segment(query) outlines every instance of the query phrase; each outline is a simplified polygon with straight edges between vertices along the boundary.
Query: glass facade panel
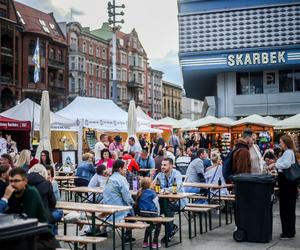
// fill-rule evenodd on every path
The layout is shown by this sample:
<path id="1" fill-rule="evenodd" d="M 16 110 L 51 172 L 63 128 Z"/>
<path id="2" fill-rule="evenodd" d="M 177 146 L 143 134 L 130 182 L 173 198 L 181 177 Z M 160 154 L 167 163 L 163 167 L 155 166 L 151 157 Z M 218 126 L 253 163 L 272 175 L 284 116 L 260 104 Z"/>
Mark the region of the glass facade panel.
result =
<path id="1" fill-rule="evenodd" d="M 300 70 L 298 69 L 299 70 L 295 70 L 294 73 L 294 85 L 295 85 L 294 87 L 295 91 L 300 91 Z"/>
<path id="2" fill-rule="evenodd" d="M 250 72 L 250 94 L 259 94 L 263 93 L 263 72 Z"/>
<path id="3" fill-rule="evenodd" d="M 293 74 L 292 70 L 283 70 L 279 71 L 279 92 L 293 92 Z"/>
<path id="4" fill-rule="evenodd" d="M 237 73 L 237 94 L 239 95 L 243 95 L 250 94 L 249 85 L 249 74 L 248 72 L 246 73 Z"/>

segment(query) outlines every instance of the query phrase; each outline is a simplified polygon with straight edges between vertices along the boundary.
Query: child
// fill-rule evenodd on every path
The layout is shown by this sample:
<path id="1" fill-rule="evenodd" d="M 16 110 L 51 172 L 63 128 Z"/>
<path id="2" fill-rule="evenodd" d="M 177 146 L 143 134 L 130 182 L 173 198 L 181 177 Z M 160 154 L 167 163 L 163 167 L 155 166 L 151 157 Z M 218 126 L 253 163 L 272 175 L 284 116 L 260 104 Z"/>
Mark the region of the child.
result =
<path id="1" fill-rule="evenodd" d="M 97 166 L 96 172 L 90 181 L 88 185 L 88 187 L 97 187 L 104 188 L 106 181 L 107 183 L 108 174 L 107 169 L 105 165 L 102 164 Z M 95 203 L 100 203 L 103 198 L 103 195 L 101 194 L 97 194 Z M 91 192 L 89 195 L 89 197 L 91 197 L 93 196 Z M 91 199 L 90 199 L 91 201 L 93 200 Z"/>
<path id="2" fill-rule="evenodd" d="M 151 187 L 151 178 L 147 177 L 146 177 L 141 180 L 141 188 L 138 192 L 136 202 L 136 206 L 139 212 L 140 216 L 147 217 L 158 217 L 160 213 L 160 209 L 157 195 L 156 194 L 150 187 Z M 161 225 L 160 224 L 156 224 L 152 246 L 152 248 L 158 248 L 162 247 L 158 240 L 159 235 L 161 227 Z M 145 231 L 144 237 L 144 241 L 142 247 L 145 248 L 149 247 L 149 242 L 148 242 L 150 231 L 148 227 Z"/>

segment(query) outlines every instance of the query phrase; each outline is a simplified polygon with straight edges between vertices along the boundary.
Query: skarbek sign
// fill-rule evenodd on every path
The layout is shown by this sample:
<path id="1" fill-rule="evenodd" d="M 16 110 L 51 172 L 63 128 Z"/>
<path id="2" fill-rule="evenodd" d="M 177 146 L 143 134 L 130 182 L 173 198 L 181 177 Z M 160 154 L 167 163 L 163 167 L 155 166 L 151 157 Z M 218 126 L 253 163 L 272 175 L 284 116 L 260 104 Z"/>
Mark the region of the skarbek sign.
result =
<path id="1" fill-rule="evenodd" d="M 271 64 L 282 64 L 286 62 L 286 55 L 285 51 L 272 51 L 268 52 L 261 52 L 245 53 L 229 54 L 227 57 L 227 62 L 228 66 L 245 66 L 250 65 Z"/>

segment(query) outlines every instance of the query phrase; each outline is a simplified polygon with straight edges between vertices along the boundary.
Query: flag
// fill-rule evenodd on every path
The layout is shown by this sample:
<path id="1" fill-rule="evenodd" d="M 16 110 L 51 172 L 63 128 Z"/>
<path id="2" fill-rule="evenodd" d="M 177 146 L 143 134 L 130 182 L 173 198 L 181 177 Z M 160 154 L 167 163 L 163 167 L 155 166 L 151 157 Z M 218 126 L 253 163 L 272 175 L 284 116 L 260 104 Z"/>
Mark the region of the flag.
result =
<path id="1" fill-rule="evenodd" d="M 36 49 L 35 47 L 34 55 L 32 59 L 32 60 L 34 64 L 34 81 L 36 84 L 39 80 L 40 70 L 40 63 L 39 46 L 39 38 L 37 38 Z"/>

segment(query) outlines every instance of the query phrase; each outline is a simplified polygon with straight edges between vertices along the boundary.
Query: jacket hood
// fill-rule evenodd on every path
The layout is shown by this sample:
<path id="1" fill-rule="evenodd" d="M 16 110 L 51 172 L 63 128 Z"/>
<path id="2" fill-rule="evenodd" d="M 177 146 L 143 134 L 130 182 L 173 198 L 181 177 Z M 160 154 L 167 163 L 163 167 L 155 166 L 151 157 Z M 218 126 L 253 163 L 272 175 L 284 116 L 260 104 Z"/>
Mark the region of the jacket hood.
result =
<path id="1" fill-rule="evenodd" d="M 35 172 L 28 174 L 28 184 L 33 185 L 35 186 L 40 184 L 41 183 L 45 182 L 45 178 L 44 177 L 37 173 L 33 173 Z"/>
<path id="2" fill-rule="evenodd" d="M 249 147 L 246 142 L 245 142 L 241 139 L 237 139 L 235 142 L 235 147 L 240 147 L 238 146 L 247 147 L 245 148 L 249 149 Z"/>

